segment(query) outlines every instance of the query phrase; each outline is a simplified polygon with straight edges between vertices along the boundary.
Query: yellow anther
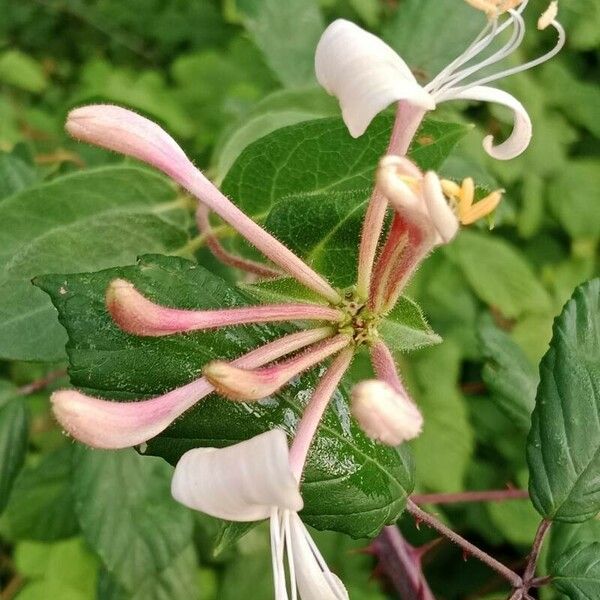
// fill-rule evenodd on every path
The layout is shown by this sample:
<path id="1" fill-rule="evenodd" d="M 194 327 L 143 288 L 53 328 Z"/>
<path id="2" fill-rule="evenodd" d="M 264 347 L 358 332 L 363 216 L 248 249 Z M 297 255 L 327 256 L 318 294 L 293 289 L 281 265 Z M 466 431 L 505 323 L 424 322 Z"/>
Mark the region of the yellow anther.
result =
<path id="1" fill-rule="evenodd" d="M 469 225 L 484 217 L 494 211 L 500 202 L 502 197 L 502 192 L 499 190 L 493 192 L 484 198 L 475 203 L 475 185 L 472 178 L 465 178 L 461 185 L 449 180 L 442 180 L 441 183 L 443 192 L 449 198 L 452 207 L 455 211 L 460 222 L 464 225 Z"/>
<path id="2" fill-rule="evenodd" d="M 469 4 L 475 8 L 484 12 L 490 17 L 492 18 L 496 17 L 504 12 L 514 8 L 521 4 L 523 0 L 464 0 Z"/>

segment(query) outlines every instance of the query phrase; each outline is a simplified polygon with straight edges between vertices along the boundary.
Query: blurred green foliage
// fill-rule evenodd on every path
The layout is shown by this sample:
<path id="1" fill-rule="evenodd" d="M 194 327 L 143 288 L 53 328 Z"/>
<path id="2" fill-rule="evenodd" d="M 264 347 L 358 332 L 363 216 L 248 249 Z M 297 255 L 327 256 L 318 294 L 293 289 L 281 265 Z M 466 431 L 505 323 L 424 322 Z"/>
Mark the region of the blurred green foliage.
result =
<path id="1" fill-rule="evenodd" d="M 510 129 L 505 111 L 485 106 L 444 106 L 434 118 L 476 125 L 440 169 L 450 177 L 474 176 L 481 186 L 505 188 L 506 195 L 491 236 L 484 228 L 462 233 L 454 244 L 435 253 L 417 274 L 409 290 L 445 343 L 405 357 L 402 367 L 407 383 L 424 410 L 427 426 L 414 445 L 418 492 L 453 491 L 527 485 L 526 432 L 538 364 L 547 347 L 553 320 L 578 284 L 600 274 L 600 174 L 600 3 L 596 0 L 563 0 L 560 7 L 569 42 L 558 58 L 538 69 L 503 81 L 501 86 L 522 99 L 534 123 L 534 142 L 524 155 L 506 164 L 487 158 L 479 145 L 486 131 L 502 136 Z M 337 107 L 316 85 L 312 72 L 313 48 L 325 24 L 342 15 L 378 33 L 403 54 L 419 79 L 427 80 L 476 35 L 482 18 L 458 0 L 45 0 L 0 0 L 0 201 L 40 182 L 90 166 L 105 166 L 122 160 L 104 151 L 75 144 L 63 132 L 64 115 L 76 104 L 101 101 L 126 105 L 157 120 L 178 139 L 196 163 L 221 182 L 240 151 L 251 142 L 280 127 L 323 116 L 337 115 Z M 216 557 L 211 553 L 218 526 L 205 516 L 179 514 L 173 552 L 148 575 L 142 564 L 124 574 L 107 539 L 99 543 L 91 520 L 80 517 L 97 497 L 78 498 L 73 488 L 82 461 L 103 462 L 68 443 L 50 418 L 47 391 L 25 395 L 17 388 L 65 366 L 43 362 L 0 362 L 0 435 L 10 446 L 1 446 L 0 505 L 8 504 L 0 519 L 0 586 L 6 600 L 155 600 L 230 600 L 249 589 L 257 600 L 272 597 L 267 533 L 259 527 Z M 460 505 L 436 509 L 451 525 L 509 564 L 524 558 L 539 518 L 526 501 L 491 505 Z M 501 583 L 473 559 L 465 563 L 457 550 L 444 543 L 433 551 L 425 569 L 438 599 L 503 598 Z M 385 581 L 372 575 L 376 562 L 359 550 L 368 544 L 339 534 L 319 533 L 316 538 L 332 568 L 343 578 L 354 600 L 380 600 L 393 596 Z M 600 540 L 599 529 L 561 523 L 550 539 L 547 564 L 559 563 L 564 574 L 576 567 L 559 561 L 566 548 Z M 156 510 L 172 511 L 165 486 L 167 468 L 145 465 L 154 483 L 129 500 L 133 514 L 157 503 Z M 549 32 L 537 33 L 534 24 L 546 0 L 532 0 L 525 14 L 530 27 L 519 57 L 537 56 L 549 47 Z M 98 495 L 130 481 L 131 476 L 114 466 Z M 407 518 L 400 523 L 414 545 L 431 539 L 430 531 L 417 531 Z M 212 268 L 213 262 L 202 249 L 197 257 Z M 99 268 L 108 264 L 86 264 L 68 270 Z M 177 227 L 190 228 L 181 214 Z"/>

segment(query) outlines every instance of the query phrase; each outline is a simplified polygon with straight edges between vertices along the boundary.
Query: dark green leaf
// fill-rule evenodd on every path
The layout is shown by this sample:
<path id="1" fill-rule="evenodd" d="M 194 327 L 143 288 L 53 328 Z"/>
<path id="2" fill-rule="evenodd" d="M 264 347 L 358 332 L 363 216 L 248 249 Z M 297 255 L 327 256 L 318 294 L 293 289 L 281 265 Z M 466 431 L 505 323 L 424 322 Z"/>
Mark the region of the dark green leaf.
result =
<path id="1" fill-rule="evenodd" d="M 372 188 L 377 163 L 386 150 L 393 118 L 387 114 L 375 119 L 365 134 L 357 139 L 351 138 L 341 118 L 331 118 L 305 122 L 280 129 L 251 144 L 242 152 L 225 178 L 221 189 L 258 222 L 266 221 L 266 227 L 336 285 L 347 286 L 354 282 L 361 222 Z M 454 146 L 469 130 L 466 126 L 428 120 L 423 124 L 408 154 L 424 169 L 437 169 L 447 157 Z M 256 256 L 246 243 L 236 237 L 232 243 L 235 250 L 251 256 Z"/>
<path id="2" fill-rule="evenodd" d="M 189 567 L 189 554 L 192 537 L 192 520 L 189 511 L 174 501 L 170 495 L 171 470 L 162 460 L 140 457 L 132 450 L 113 452 L 99 451 L 79 447 L 76 451 L 73 476 L 76 510 L 84 537 L 100 558 L 113 579 L 131 595 L 145 589 L 147 594 L 139 598 L 156 598 L 157 589 L 153 589 L 150 581 L 155 580 L 156 588 L 176 582 L 181 576 L 182 565 L 177 562 L 186 551 L 184 566 Z M 183 594 L 165 597 L 184 598 Z"/>
<path id="3" fill-rule="evenodd" d="M 570 600 L 591 600 L 600 597 L 600 542 L 589 544 L 581 543 L 571 549 L 569 553 L 562 556 L 552 568 L 552 585 Z"/>
<path id="4" fill-rule="evenodd" d="M 183 384 L 200 375 L 203 364 L 216 357 L 231 358 L 284 332 L 281 327 L 256 326 L 162 338 L 136 338 L 126 335 L 112 323 L 104 308 L 104 294 L 108 281 L 123 276 L 156 301 L 179 306 L 203 308 L 231 306 L 247 302 L 247 298 L 199 266 L 181 259 L 152 256 L 144 258 L 139 266 L 81 275 L 43 277 L 39 282 L 52 296 L 69 334 L 69 349 L 72 382 L 107 397 L 126 398 L 158 393 Z M 358 537 L 376 534 L 383 524 L 393 522 L 403 509 L 405 498 L 412 488 L 411 465 L 408 457 L 402 452 L 376 444 L 365 437 L 351 420 L 346 389 L 343 385 L 333 399 L 309 456 L 303 489 L 305 521 L 317 527 L 341 530 Z M 278 426 L 291 434 L 321 370 L 316 370 L 296 380 L 275 397 L 247 405 L 208 397 L 148 444 L 147 453 L 161 455 L 174 464 L 186 450 L 194 447 L 228 445 Z"/>
<path id="5" fill-rule="evenodd" d="M 49 272 L 69 272 L 95 269 L 132 262 L 138 252 L 167 252 L 182 249 L 187 241 L 187 213 L 183 200 L 178 200 L 175 188 L 157 175 L 134 167 L 112 167 L 72 174 L 27 190 L 4 200 L 0 205 L 0 286 L 3 292 L 0 302 L 0 356 L 7 358 L 50 361 L 62 358 L 66 337 L 55 318 L 55 312 L 47 297 L 29 283 L 32 277 Z"/>
<path id="6" fill-rule="evenodd" d="M 513 423 L 522 430 L 528 431 L 531 423 L 531 414 L 535 405 L 535 396 L 539 378 L 537 371 L 520 348 L 508 335 L 493 324 L 490 319 L 486 319 L 481 325 L 479 331 L 480 340 L 483 357 L 486 361 L 482 371 L 482 377 L 497 404 Z"/>
<path id="7" fill-rule="evenodd" d="M 8 501 L 13 484 L 24 462 L 28 443 L 28 413 L 24 399 L 17 396 L 11 386 L 0 381 L 0 512 L 3 511 Z"/>
<path id="8" fill-rule="evenodd" d="M 74 513 L 74 502 L 71 487 L 71 463 L 72 447 L 68 445 L 43 457 L 37 465 L 25 468 L 16 480 L 5 514 L 10 538 L 43 541 L 52 541 L 67 538 L 77 533 L 78 526 Z"/>
<path id="9" fill-rule="evenodd" d="M 540 365 L 540 379 L 528 442 L 527 455 L 531 475 L 530 494 L 535 507 L 544 517 L 555 520 L 574 522 L 590 519 L 600 511 L 600 480 L 598 476 L 600 469 L 600 279 L 595 279 L 577 288 L 572 298 L 568 301 L 559 317 L 555 320 L 551 345 Z"/>
<path id="10" fill-rule="evenodd" d="M 553 523 L 550 535 L 548 553 L 546 559 L 546 564 L 551 565 L 559 561 L 565 555 L 570 554 L 573 548 L 581 543 L 590 544 L 594 542 L 600 542 L 600 522 L 597 518 L 591 520 L 579 523 Z"/>

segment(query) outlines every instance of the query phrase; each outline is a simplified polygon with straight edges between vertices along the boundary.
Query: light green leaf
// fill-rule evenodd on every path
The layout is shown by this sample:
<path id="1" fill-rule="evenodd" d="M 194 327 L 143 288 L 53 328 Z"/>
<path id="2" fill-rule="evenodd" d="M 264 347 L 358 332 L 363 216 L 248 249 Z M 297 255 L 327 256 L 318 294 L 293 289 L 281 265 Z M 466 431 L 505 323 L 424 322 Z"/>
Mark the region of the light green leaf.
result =
<path id="1" fill-rule="evenodd" d="M 16 49 L 3 51 L 0 55 L 0 81 L 29 92 L 38 93 L 43 92 L 47 85 L 46 76 L 42 67 L 34 58 Z"/>
<path id="2" fill-rule="evenodd" d="M 0 205 L 0 286 L 3 292 L 0 302 L 0 357 L 17 359 L 51 361 L 63 358 L 66 337 L 55 317 L 55 312 L 47 297 L 29 283 L 32 277 L 49 272 L 70 272 L 130 263 L 140 251 L 170 252 L 182 249 L 188 240 L 187 228 L 188 214 L 183 201 L 178 199 L 175 188 L 158 175 L 133 167 L 110 167 L 75 173 L 29 189 L 4 200 Z"/>
<path id="3" fill-rule="evenodd" d="M 598 192 L 600 188 L 600 161 L 592 159 L 570 160 L 569 167 L 561 171 L 549 187 L 549 202 L 555 216 L 570 236 L 574 238 L 582 238 L 587 237 L 600 238 L 600 196 Z"/>
<path id="4" fill-rule="evenodd" d="M 447 340 L 443 344 L 423 351 L 413 364 L 415 384 L 414 389 L 415 399 L 424 416 L 424 424 L 423 433 L 412 442 L 417 466 L 417 482 L 421 488 L 437 491 L 461 490 L 464 486 L 464 478 L 473 453 L 474 439 L 473 433 L 468 417 L 467 408 L 457 388 L 460 363 L 460 351 L 456 345 Z"/>
<path id="5" fill-rule="evenodd" d="M 600 542 L 589 544 L 581 543 L 571 549 L 569 553 L 562 556 L 552 568 L 552 585 L 570 600 L 590 600 L 600 597 Z"/>
<path id="6" fill-rule="evenodd" d="M 540 283 L 526 261 L 514 247 L 498 237 L 463 229 L 449 250 L 450 257 L 459 265 L 474 291 L 484 302 L 497 309 L 506 317 L 518 317 L 526 313 L 548 313 L 551 309 L 550 297 Z"/>
<path id="7" fill-rule="evenodd" d="M 240 4 L 243 22 L 254 42 L 264 54 L 265 60 L 275 74 L 286 87 L 297 87 L 314 81 L 314 53 L 317 43 L 324 28 L 324 21 L 316 0 L 243 0 Z"/>
<path id="8" fill-rule="evenodd" d="M 17 396 L 14 389 L 10 384 L 0 381 L 0 513 L 3 511 L 8 502 L 14 481 L 18 474 L 24 462 L 28 443 L 29 424 L 28 413 L 24 399 Z"/>
<path id="9" fill-rule="evenodd" d="M 159 459 L 141 457 L 132 450 L 106 452 L 77 447 L 75 454 L 73 484 L 76 502 L 75 506 L 83 534 L 89 545 L 98 555 L 114 580 L 130 594 L 145 589 L 150 593 L 153 588 L 143 588 L 154 579 L 160 587 L 181 575 L 181 566 L 176 564 L 181 555 L 190 548 L 193 528 L 191 514 L 171 498 L 170 489 L 171 468 Z M 149 595 L 143 598 L 157 597 Z"/>
<path id="10" fill-rule="evenodd" d="M 78 533 L 78 525 L 74 513 L 73 497 L 71 487 L 71 461 L 72 447 L 67 445 L 43 457 L 37 465 L 25 468 L 20 474 L 15 483 L 4 516 L 10 538 L 18 540 L 53 541 L 70 537 Z"/>
<path id="11" fill-rule="evenodd" d="M 466 4 L 455 0 L 405 0 L 399 6 L 383 33 L 384 40 L 398 51 L 404 60 L 417 76 L 425 82 L 431 80 L 440 70 L 465 51 L 485 24 L 484 15 Z"/>
<path id="12" fill-rule="evenodd" d="M 94 600 L 197 600 L 199 590 L 197 586 L 197 561 L 195 547 L 191 544 L 180 553 L 174 557 L 169 565 L 164 569 L 146 578 L 132 591 L 128 592 L 114 580 L 106 570 L 101 572 L 98 585 L 98 593 Z"/>
<path id="13" fill-rule="evenodd" d="M 419 306 L 412 300 L 407 297 L 401 297 L 390 313 L 383 319 L 378 328 L 382 338 L 398 359 L 406 352 L 441 343 L 441 337 L 434 332 L 428 324 Z"/>
<path id="14" fill-rule="evenodd" d="M 138 266 L 80 275 L 43 277 L 39 282 L 51 295 L 69 332 L 70 373 L 74 384 L 90 389 L 94 393 L 119 399 L 157 394 L 186 383 L 200 375 L 202 367 L 207 361 L 219 357 L 228 359 L 291 330 L 272 326 L 243 327 L 158 338 L 137 338 L 126 335 L 112 322 L 104 307 L 104 294 L 109 281 L 118 276 L 133 282 L 139 289 L 157 302 L 185 307 L 210 308 L 248 304 L 248 298 L 199 266 L 181 259 L 151 256 L 143 258 Z M 302 491 L 305 505 L 302 515 L 307 522 L 319 528 L 337 529 L 358 537 L 374 536 L 383 525 L 394 521 L 403 509 L 406 496 L 412 488 L 411 461 L 405 452 L 379 445 L 369 440 L 351 420 L 346 386 L 342 385 L 334 397 L 309 455 Z M 291 434 L 322 370 L 318 368 L 293 382 L 276 395 L 262 402 L 243 404 L 212 396 L 196 405 L 161 435 L 149 442 L 146 453 L 160 455 L 174 464 L 185 451 L 198 446 L 226 446 L 279 426 Z"/>
<path id="15" fill-rule="evenodd" d="M 565 555 L 569 555 L 574 547 L 581 543 L 590 544 L 594 542 L 600 542 L 600 520 L 597 518 L 580 523 L 554 523 L 551 530 L 549 542 L 549 548 L 546 560 L 547 566 L 557 562 Z"/>
<path id="16" fill-rule="evenodd" d="M 481 322 L 479 332 L 482 355 L 486 362 L 482 371 L 482 376 L 494 400 L 506 415 L 518 428 L 524 431 L 528 431 L 531 423 L 531 414 L 535 405 L 535 396 L 539 378 L 537 371 L 517 344 L 504 332 L 494 325 L 490 319 Z"/>
<path id="17" fill-rule="evenodd" d="M 11 154 L 0 154 L 0 200 L 18 192 L 30 186 L 38 180 L 38 176 L 35 170 L 29 165 L 18 157 Z"/>
<path id="18" fill-rule="evenodd" d="M 600 511 L 600 481 L 597 474 L 600 469 L 600 278 L 579 286 L 554 323 L 553 336 L 550 346 L 540 365 L 540 379 L 528 442 L 527 455 L 531 475 L 530 494 L 535 507 L 545 518 L 576 523 L 591 518 Z"/>

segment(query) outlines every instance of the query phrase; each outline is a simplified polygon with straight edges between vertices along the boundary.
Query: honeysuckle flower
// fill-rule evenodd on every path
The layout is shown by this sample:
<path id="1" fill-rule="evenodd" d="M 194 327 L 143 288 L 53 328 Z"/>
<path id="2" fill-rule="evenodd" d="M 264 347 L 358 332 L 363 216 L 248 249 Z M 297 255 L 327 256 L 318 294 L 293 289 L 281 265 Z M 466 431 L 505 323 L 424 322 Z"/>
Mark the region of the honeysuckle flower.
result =
<path id="1" fill-rule="evenodd" d="M 394 209 L 395 215 L 373 276 L 373 289 L 370 300 L 375 310 L 389 310 L 397 301 L 399 294 L 423 259 L 437 246 L 449 243 L 456 235 L 461 224 L 468 225 L 491 213 L 500 202 L 503 193 L 499 190 L 493 192 L 478 202 L 474 202 L 475 187 L 472 178 L 465 179 L 461 185 L 448 180 L 440 180 L 436 173 L 430 171 L 423 174 L 406 157 L 386 156 L 380 162 L 377 174 L 377 188 Z"/>
<path id="2" fill-rule="evenodd" d="M 271 544 L 275 595 L 276 600 L 287 600 L 298 596 L 303 600 L 347 600 L 348 595 L 342 583 L 329 569 L 297 512 L 304 506 L 299 490 L 299 481 L 290 465 L 286 435 L 280 430 L 276 429 L 226 448 L 201 448 L 188 451 L 181 458 L 176 467 L 172 482 L 172 495 L 180 503 L 215 517 L 236 521 L 254 521 L 270 518 Z M 289 565 L 289 593 L 285 566 Z"/>
<path id="3" fill-rule="evenodd" d="M 397 390 L 385 381 L 377 380 L 368 380 L 358 383 L 352 390 L 352 414 L 365 433 L 373 439 L 390 446 L 396 446 L 418 436 L 421 432 L 423 424 L 423 418 L 418 408 L 403 391 Z"/>
<path id="4" fill-rule="evenodd" d="M 525 24 L 522 13 L 528 2 L 474 0 L 469 2 L 486 11 L 490 18 L 481 32 L 468 48 L 424 86 L 420 86 L 401 57 L 384 42 L 352 23 L 341 19 L 334 22 L 325 30 L 317 47 L 315 65 L 317 78 L 327 91 L 338 98 L 346 124 L 353 137 L 361 136 L 376 114 L 394 102 L 413 107 L 408 116 L 400 110 L 397 116 L 411 132 L 410 138 L 427 110 L 432 110 L 438 104 L 451 100 L 470 100 L 497 103 L 510 108 L 514 117 L 513 131 L 507 140 L 497 145 L 493 145 L 493 136 L 485 137 L 483 147 L 495 159 L 508 159 L 516 157 L 526 149 L 531 139 L 532 127 L 529 116 L 523 105 L 510 94 L 486 84 L 534 67 L 552 58 L 563 47 L 565 40 L 564 30 L 556 18 L 556 3 L 552 4 L 540 20 L 541 29 L 551 25 L 558 32 L 558 40 L 554 48 L 542 56 L 521 65 L 478 78 L 476 74 L 486 68 L 496 64 L 516 51 L 525 36 Z M 507 28 L 512 28 L 510 39 L 498 50 L 491 54 L 485 52 Z M 405 138 L 394 143 L 388 152 L 404 154 L 408 146 Z"/>

